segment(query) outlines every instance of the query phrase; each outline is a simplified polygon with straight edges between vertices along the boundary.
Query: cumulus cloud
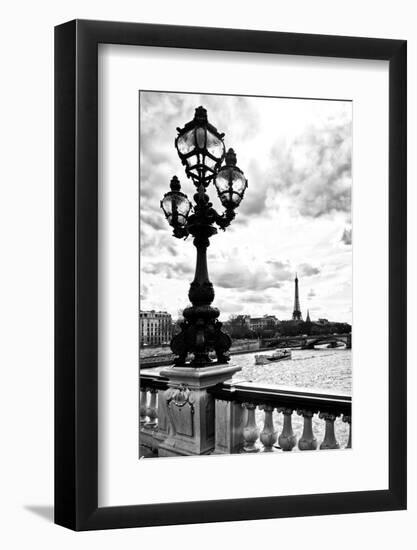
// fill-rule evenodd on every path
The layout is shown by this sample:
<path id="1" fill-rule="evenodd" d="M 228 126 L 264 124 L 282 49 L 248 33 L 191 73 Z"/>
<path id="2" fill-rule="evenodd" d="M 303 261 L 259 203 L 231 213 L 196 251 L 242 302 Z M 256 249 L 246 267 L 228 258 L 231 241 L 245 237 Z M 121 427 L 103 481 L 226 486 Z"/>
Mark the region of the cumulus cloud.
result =
<path id="1" fill-rule="evenodd" d="M 166 279 L 179 278 L 186 276 L 189 276 L 193 274 L 194 270 L 193 266 L 186 263 L 180 261 L 176 262 L 172 261 L 156 261 L 143 264 L 142 271 L 145 273 L 153 275 L 158 275 L 168 278 Z"/>
<path id="2" fill-rule="evenodd" d="M 233 302 L 226 299 L 222 301 L 222 313 L 225 314 L 232 314 L 241 313 L 244 309 L 244 307 L 242 303 Z"/>
<path id="3" fill-rule="evenodd" d="M 153 257 L 162 253 L 174 254 L 175 247 L 172 241 L 171 232 L 168 225 L 164 224 L 168 227 L 164 230 L 155 230 L 155 228 L 148 223 L 140 222 L 140 251 L 141 257 Z"/>
<path id="4" fill-rule="evenodd" d="M 320 273 L 320 269 L 307 263 L 302 263 L 301 265 L 300 263 L 298 270 L 298 274 L 302 276 L 307 277 L 319 274 Z"/>
<path id="5" fill-rule="evenodd" d="M 165 217 L 162 215 L 162 211 L 155 211 L 157 212 L 151 211 L 141 210 L 140 217 L 141 224 L 146 224 L 154 230 L 166 230 L 167 224 Z"/>
<path id="6" fill-rule="evenodd" d="M 251 293 L 243 294 L 242 299 L 243 303 L 260 304 L 270 304 L 271 302 L 271 296 L 268 295 L 264 293 L 261 294 L 257 292 L 253 292 Z"/>
<path id="7" fill-rule="evenodd" d="M 271 269 L 273 275 L 276 280 L 281 281 L 288 281 L 294 279 L 294 273 L 290 266 L 289 262 L 284 262 L 277 260 L 268 260 L 267 262 Z"/>
<path id="8" fill-rule="evenodd" d="M 256 264 L 248 265 L 241 262 L 233 261 L 224 264 L 216 264 L 212 270 L 213 275 L 212 279 L 215 284 L 221 288 L 230 289 L 242 290 L 261 291 L 272 288 L 280 288 L 281 284 L 271 270 L 267 269 L 267 265 L 258 265 Z"/>
<path id="9" fill-rule="evenodd" d="M 311 126 L 300 136 L 285 147 L 280 146 L 273 150 L 272 155 L 276 177 L 275 183 L 279 192 L 287 194 L 300 215 L 315 218 L 337 212 L 342 212 L 350 214 L 351 204 L 351 160 L 352 140 L 351 121 L 349 117 L 342 119 L 329 118 L 320 126 Z"/>
<path id="10" fill-rule="evenodd" d="M 238 220 L 243 223 L 248 222 L 251 216 L 260 214 L 266 210 L 266 203 L 269 187 L 267 184 L 267 176 L 261 169 L 258 162 L 254 159 L 251 159 L 245 169 L 245 174 L 248 181 L 248 187 L 245 194 L 244 199 L 239 208 L 238 213 Z"/>
<path id="11" fill-rule="evenodd" d="M 203 94 L 199 95 L 189 94 L 187 107 L 190 114 L 190 120 L 194 115 L 194 108 L 202 105 L 207 109 L 209 121 L 220 131 L 225 133 L 225 142 L 228 147 L 232 147 L 236 149 L 239 164 L 240 160 L 239 153 L 239 146 L 240 142 L 253 138 L 257 134 L 259 127 L 259 119 L 256 108 L 250 98 L 242 96 L 212 95 Z"/>

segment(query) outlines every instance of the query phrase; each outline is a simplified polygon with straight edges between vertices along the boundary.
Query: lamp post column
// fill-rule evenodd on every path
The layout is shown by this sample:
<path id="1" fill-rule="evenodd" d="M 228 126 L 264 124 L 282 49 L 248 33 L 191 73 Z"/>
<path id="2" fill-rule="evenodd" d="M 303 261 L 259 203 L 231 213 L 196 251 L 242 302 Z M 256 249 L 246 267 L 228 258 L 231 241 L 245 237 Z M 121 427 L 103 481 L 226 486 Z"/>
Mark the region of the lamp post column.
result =
<path id="1" fill-rule="evenodd" d="M 194 198 L 196 202 L 195 211 L 189 218 L 187 230 L 193 236 L 197 254 L 194 280 L 191 283 L 188 296 L 192 305 L 183 311 L 185 321 L 182 325 L 180 334 L 176 335 L 171 342 L 171 349 L 177 355 L 176 366 L 185 365 L 188 353 L 193 353 L 193 358 L 189 367 L 202 367 L 213 364 L 210 352 L 215 351 L 218 364 L 227 363 L 230 358 L 226 354 L 231 345 L 231 338 L 221 330 L 222 323 L 218 319 L 220 313 L 218 309 L 211 306 L 215 295 L 213 286 L 209 279 L 207 263 L 207 252 L 210 237 L 216 234 L 217 230 L 213 225 L 215 218 L 215 213 L 202 184 Z"/>

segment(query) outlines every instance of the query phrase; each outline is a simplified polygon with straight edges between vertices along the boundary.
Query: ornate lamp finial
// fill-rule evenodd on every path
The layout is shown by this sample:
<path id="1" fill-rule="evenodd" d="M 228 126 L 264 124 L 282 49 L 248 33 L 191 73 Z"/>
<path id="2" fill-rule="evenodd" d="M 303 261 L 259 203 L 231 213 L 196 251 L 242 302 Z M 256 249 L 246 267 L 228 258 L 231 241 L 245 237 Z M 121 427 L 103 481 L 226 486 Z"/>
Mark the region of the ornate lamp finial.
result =
<path id="1" fill-rule="evenodd" d="M 179 180 L 176 175 L 174 175 L 171 180 L 170 185 L 170 187 L 172 191 L 180 191 L 181 187 L 180 181 Z"/>
<path id="2" fill-rule="evenodd" d="M 237 158 L 235 152 L 233 148 L 229 148 L 226 154 L 225 158 L 225 162 L 227 167 L 232 167 L 236 166 Z"/>
<path id="3" fill-rule="evenodd" d="M 206 122 L 208 121 L 207 114 L 207 110 L 202 106 L 200 106 L 195 109 L 195 115 L 194 119 L 200 124 L 208 123 Z"/>

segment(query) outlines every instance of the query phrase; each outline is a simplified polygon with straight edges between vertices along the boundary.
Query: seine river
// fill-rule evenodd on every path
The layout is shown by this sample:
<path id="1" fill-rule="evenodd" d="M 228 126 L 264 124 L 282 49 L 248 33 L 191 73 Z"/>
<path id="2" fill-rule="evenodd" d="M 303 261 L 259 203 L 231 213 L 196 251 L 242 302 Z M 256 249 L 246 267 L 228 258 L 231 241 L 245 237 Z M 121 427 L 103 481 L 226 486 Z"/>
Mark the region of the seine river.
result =
<path id="1" fill-rule="evenodd" d="M 351 393 L 351 350 L 339 349 L 316 349 L 312 350 L 292 350 L 292 359 L 264 365 L 255 365 L 255 354 L 262 354 L 270 355 L 271 351 L 257 352 L 232 356 L 231 363 L 242 366 L 242 371 L 235 375 L 236 380 L 244 378 L 249 381 L 289 386 L 294 386 L 313 389 L 329 390 L 330 393 Z"/>
<path id="2" fill-rule="evenodd" d="M 260 353 L 270 354 L 270 352 L 257 352 L 232 356 L 231 364 L 237 364 L 242 366 L 242 370 L 234 376 L 234 380 L 244 380 L 253 382 L 305 388 L 309 390 L 322 390 L 330 393 L 351 394 L 351 378 L 352 374 L 351 355 L 351 350 L 339 349 L 315 349 L 313 350 L 292 350 L 292 359 L 265 365 L 255 365 L 255 354 Z M 346 445 L 348 437 L 348 425 L 338 418 L 335 423 L 335 429 L 337 440 L 342 448 Z M 319 419 L 316 414 L 313 419 L 313 428 L 319 445 L 324 437 L 324 421 Z M 293 417 L 293 426 L 294 432 L 299 438 L 302 432 L 303 420 L 294 412 Z M 275 425 L 280 433 L 282 429 L 282 414 L 274 413 Z M 263 413 L 257 410 L 257 425 L 262 429 Z"/>

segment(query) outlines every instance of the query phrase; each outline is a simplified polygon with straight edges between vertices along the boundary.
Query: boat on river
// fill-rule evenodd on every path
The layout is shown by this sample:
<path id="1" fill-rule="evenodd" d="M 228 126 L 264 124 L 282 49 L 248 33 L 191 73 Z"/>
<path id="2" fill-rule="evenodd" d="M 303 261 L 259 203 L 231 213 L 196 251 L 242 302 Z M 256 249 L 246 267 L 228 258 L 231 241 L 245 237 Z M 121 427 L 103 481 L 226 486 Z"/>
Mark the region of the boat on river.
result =
<path id="1" fill-rule="evenodd" d="M 344 348 L 347 346 L 344 343 L 332 341 L 327 345 L 327 349 Z"/>
<path id="2" fill-rule="evenodd" d="M 277 362 L 285 360 L 291 360 L 292 354 L 291 349 L 279 349 L 274 351 L 271 355 L 255 355 L 255 365 L 263 365 L 268 364 L 273 362 Z"/>

